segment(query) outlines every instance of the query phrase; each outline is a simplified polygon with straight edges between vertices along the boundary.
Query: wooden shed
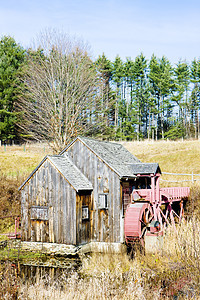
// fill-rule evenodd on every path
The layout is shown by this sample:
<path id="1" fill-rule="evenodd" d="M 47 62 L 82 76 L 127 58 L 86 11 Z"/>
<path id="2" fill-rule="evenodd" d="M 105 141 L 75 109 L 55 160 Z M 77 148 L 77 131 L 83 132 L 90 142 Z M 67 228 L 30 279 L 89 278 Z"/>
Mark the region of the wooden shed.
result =
<path id="1" fill-rule="evenodd" d="M 21 207 L 22 219 L 21 224 L 23 241 L 42 242 L 59 243 L 71 245 L 79 245 L 93 241 L 99 242 L 120 243 L 124 242 L 124 215 L 127 205 L 130 201 L 131 194 L 132 190 L 141 186 L 148 189 L 151 181 L 150 176 L 160 172 L 158 164 L 146 164 L 141 162 L 120 144 L 110 142 L 100 141 L 83 137 L 77 137 L 74 141 L 67 146 L 59 155 L 46 156 L 20 187 L 21 193 Z"/>

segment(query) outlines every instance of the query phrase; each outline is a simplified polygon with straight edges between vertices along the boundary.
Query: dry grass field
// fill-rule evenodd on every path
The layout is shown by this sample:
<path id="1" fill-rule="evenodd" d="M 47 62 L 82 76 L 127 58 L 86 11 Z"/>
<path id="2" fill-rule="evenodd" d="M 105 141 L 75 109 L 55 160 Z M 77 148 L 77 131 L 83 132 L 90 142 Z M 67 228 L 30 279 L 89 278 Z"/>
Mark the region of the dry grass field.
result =
<path id="1" fill-rule="evenodd" d="M 200 157 L 200 140 L 188 140 L 184 141 L 180 140 L 181 141 L 159 141 L 155 142 L 151 141 L 131 142 L 123 142 L 124 147 L 128 150 L 143 162 L 150 163 L 159 163 L 162 172 L 172 173 L 179 174 L 200 174 L 200 165 L 199 161 Z M 192 175 L 188 176 L 176 175 L 169 175 L 163 174 L 161 178 L 161 182 L 162 186 L 192 186 Z M 193 175 L 193 179 L 195 183 L 200 183 L 200 176 Z M 166 182 L 163 180 L 172 181 L 171 183 Z"/>
<path id="2" fill-rule="evenodd" d="M 190 185 L 192 190 L 188 217 L 182 224 L 178 225 L 176 231 L 169 226 L 163 241 L 164 247 L 155 253 L 148 253 L 144 254 L 137 250 L 134 259 L 130 259 L 127 255 L 94 255 L 90 257 L 83 257 L 80 269 L 68 273 L 64 279 L 65 284 L 60 285 L 61 278 L 52 279 L 46 278 L 39 279 L 35 284 L 28 282 L 22 284 L 20 278 L 16 276 L 15 271 L 8 265 L 0 267 L 0 299 L 105 299 L 200 299 L 200 192 L 199 181 L 183 181 L 191 180 L 191 176 L 167 175 L 162 174 L 163 180 L 178 181 L 171 183 L 162 181 L 162 185 L 171 185 L 175 186 Z M 143 142 L 122 142 L 123 145 L 143 162 L 158 162 L 163 172 L 195 174 L 200 174 L 200 141 L 178 141 L 172 142 L 164 141 L 152 142 L 145 141 Z M 19 195 L 16 189 L 23 180 L 38 164 L 45 155 L 52 153 L 46 145 L 31 144 L 24 147 L 13 146 L 5 148 L 1 145 L 0 152 L 0 168 L 1 172 L 0 189 L 0 207 L 5 210 L 5 203 L 13 203 L 12 210 L 17 202 L 19 210 Z M 6 208 L 9 213 L 9 204 Z M 198 179 L 197 175 L 192 179 Z"/>
<path id="3" fill-rule="evenodd" d="M 41 144 L 37 143 L 35 144 L 28 144 L 20 146 L 1 146 L 0 149 L 0 172 L 6 175 L 10 178 L 24 177 L 31 173 L 33 170 L 43 158 L 44 156 L 48 154 L 52 154 L 52 152 L 48 146 L 45 144 Z"/>

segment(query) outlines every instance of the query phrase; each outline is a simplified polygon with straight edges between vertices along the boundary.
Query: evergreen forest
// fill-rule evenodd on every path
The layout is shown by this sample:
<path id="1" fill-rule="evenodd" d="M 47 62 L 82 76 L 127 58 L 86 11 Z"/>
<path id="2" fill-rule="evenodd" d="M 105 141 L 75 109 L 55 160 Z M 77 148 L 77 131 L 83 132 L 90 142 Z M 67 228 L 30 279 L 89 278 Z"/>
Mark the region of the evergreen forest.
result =
<path id="1" fill-rule="evenodd" d="M 180 60 L 176 64 L 172 64 L 165 56 L 157 58 L 153 53 L 149 61 L 141 52 L 136 58 L 127 57 L 124 61 L 117 55 L 114 61 L 109 60 L 103 52 L 95 61 L 85 51 L 72 49 L 57 55 L 59 49 L 54 45 L 50 45 L 50 52 L 45 51 L 41 46 L 36 49 L 25 49 L 11 37 L 3 36 L 0 41 L 0 137 L 1 143 L 23 142 L 25 140 L 43 140 L 48 142 L 55 137 L 51 134 L 47 134 L 46 128 L 40 135 L 33 133 L 39 130 L 36 124 L 45 124 L 48 119 L 47 129 L 51 127 L 51 132 L 55 132 L 62 137 L 62 143 L 66 144 L 67 136 L 71 138 L 80 134 L 107 140 L 178 139 L 182 138 L 186 139 L 193 138 L 198 139 L 200 135 L 199 113 L 200 103 L 200 59 L 195 59 L 190 62 Z M 31 88 L 34 81 L 35 89 Z M 51 74 L 50 78 L 46 74 Z"/>

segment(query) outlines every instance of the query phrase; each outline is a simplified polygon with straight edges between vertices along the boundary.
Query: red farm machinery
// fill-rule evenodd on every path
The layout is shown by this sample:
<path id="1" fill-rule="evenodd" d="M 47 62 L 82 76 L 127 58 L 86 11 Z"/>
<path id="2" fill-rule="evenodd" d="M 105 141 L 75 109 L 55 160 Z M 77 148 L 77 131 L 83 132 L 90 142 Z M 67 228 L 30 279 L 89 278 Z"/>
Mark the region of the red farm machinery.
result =
<path id="1" fill-rule="evenodd" d="M 160 188 L 159 183 L 160 178 L 160 174 L 153 174 L 149 175 L 138 175 L 138 179 L 149 180 L 149 186 L 144 189 L 142 188 L 136 189 L 132 189 L 130 197 L 130 201 L 126 208 L 124 225 L 125 235 L 126 244 L 130 246 L 137 241 L 141 241 L 142 245 L 144 245 L 144 241 L 145 235 L 152 235 L 156 236 L 163 235 L 163 233 L 168 224 L 172 224 L 175 228 L 175 222 L 180 222 L 184 215 L 184 206 L 185 202 L 188 198 L 190 190 L 189 187 L 176 187 Z"/>

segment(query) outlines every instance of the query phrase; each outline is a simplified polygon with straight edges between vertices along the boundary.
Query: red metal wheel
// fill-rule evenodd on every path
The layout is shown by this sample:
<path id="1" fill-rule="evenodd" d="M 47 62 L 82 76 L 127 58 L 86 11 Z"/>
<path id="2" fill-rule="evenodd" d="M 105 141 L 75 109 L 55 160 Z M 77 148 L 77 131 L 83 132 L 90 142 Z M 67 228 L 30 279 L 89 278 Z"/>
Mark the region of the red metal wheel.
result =
<path id="1" fill-rule="evenodd" d="M 153 219 L 153 212 L 151 207 L 149 203 L 139 202 L 135 203 L 128 206 L 126 211 L 125 218 L 124 227 L 126 243 L 129 244 L 138 239 L 143 240 L 145 234 L 147 230 L 150 230 L 149 224 Z"/>

